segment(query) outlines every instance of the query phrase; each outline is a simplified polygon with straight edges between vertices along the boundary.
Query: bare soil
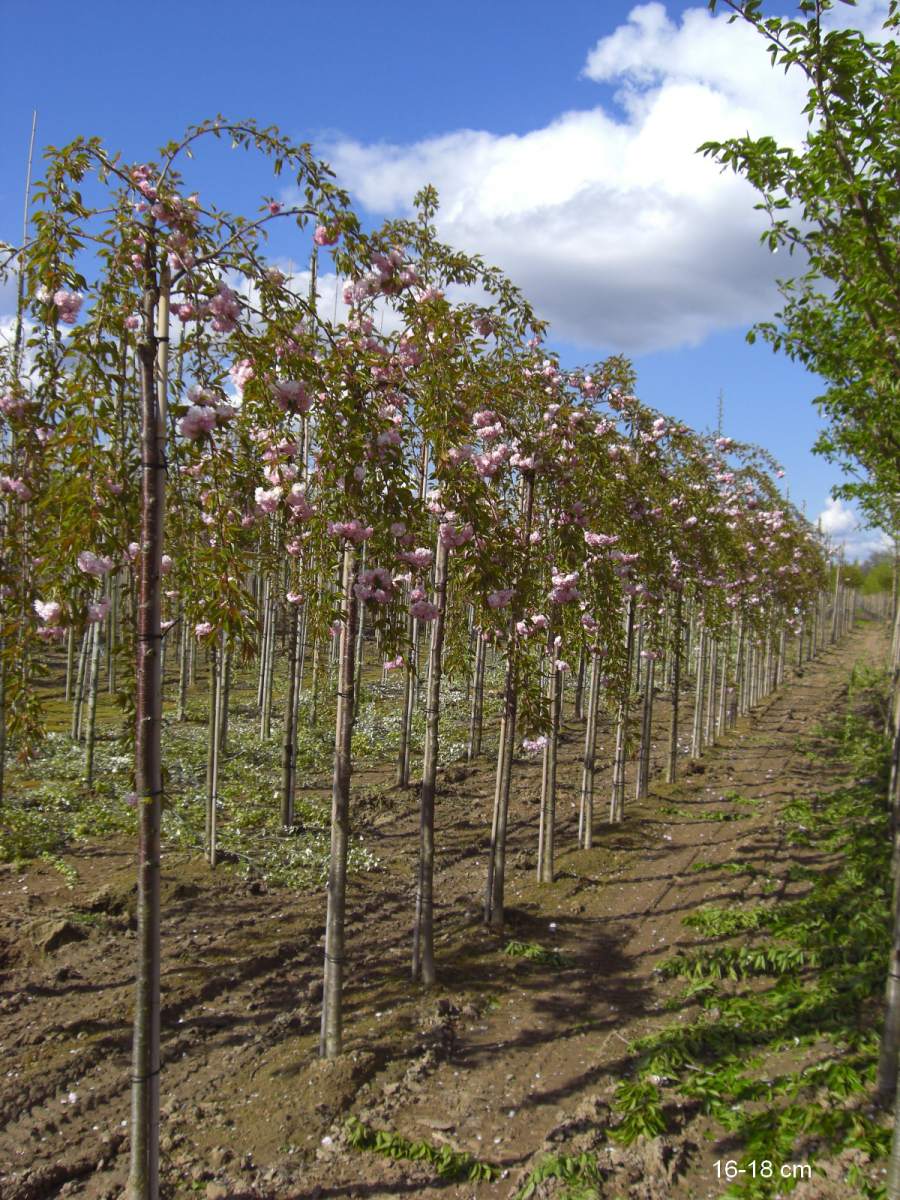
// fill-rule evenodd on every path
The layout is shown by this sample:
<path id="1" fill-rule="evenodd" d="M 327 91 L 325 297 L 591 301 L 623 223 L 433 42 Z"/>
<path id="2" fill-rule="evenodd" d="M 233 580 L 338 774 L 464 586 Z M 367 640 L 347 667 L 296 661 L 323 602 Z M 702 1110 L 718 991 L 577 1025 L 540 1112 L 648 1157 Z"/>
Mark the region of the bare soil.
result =
<path id="1" fill-rule="evenodd" d="M 509 1197 L 544 1153 L 594 1151 L 606 1176 L 605 1195 L 629 1200 L 718 1196 L 712 1164 L 723 1152 L 700 1119 L 677 1139 L 657 1138 L 624 1151 L 607 1140 L 609 1107 L 630 1040 L 674 1019 L 661 1005 L 674 991 L 653 971 L 666 956 L 700 941 L 681 921 L 698 906 L 752 897 L 752 887 L 725 872 L 691 873 L 698 859 L 720 864 L 741 857 L 780 875 L 803 853 L 782 843 L 778 813 L 794 799 L 827 784 L 829 767 L 807 760 L 797 739 L 838 709 L 854 661 L 884 661 L 884 627 L 868 622 L 812 663 L 692 766 L 683 761 L 676 785 L 653 782 L 648 800 L 627 803 L 624 825 L 598 825 L 593 851 L 574 850 L 583 726 L 569 719 L 561 749 L 557 878 L 551 886 L 533 881 L 541 764 L 523 761 L 516 765 L 510 827 L 506 929 L 501 937 L 484 930 L 481 917 L 494 768 L 488 759 L 443 770 L 439 789 L 436 929 L 439 986 L 428 994 L 409 982 L 410 936 L 417 840 L 417 795 L 370 773 L 362 780 L 354 823 L 383 866 L 353 880 L 348 907 L 346 1053 L 333 1063 L 317 1059 L 324 896 L 266 890 L 183 853 L 164 859 L 162 1149 L 165 1195 L 310 1200 L 314 1197 Z M 77 1195 L 93 1200 L 121 1196 L 127 1173 L 131 1020 L 134 953 L 134 847 L 104 840 L 66 856 L 79 877 L 73 888 L 51 866 L 0 867 L 0 1197 L 21 1200 Z M 502 1168 L 502 1178 L 492 1183 L 446 1183 L 428 1166 L 351 1150 L 341 1132 L 350 1112 L 376 1127 L 466 1152 Z M 502 953 L 511 937 L 560 951 L 562 967 L 537 964 Z M 806 1200 L 841 1196 L 828 1177 L 816 1181 Z M 609 778 L 600 777 L 597 798 L 604 808 Z M 733 803 L 728 793 L 759 803 Z M 710 820 L 724 810 L 735 819 Z"/>

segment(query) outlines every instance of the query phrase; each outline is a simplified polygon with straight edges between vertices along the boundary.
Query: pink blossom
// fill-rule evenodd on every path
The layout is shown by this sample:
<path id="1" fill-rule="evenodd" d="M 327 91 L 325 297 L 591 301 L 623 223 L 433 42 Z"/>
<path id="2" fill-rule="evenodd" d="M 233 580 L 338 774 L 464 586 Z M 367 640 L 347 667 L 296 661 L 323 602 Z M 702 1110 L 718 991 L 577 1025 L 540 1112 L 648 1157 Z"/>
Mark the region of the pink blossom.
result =
<path id="1" fill-rule="evenodd" d="M 16 495 L 20 500 L 25 501 L 29 500 L 32 495 L 31 490 L 23 479 L 6 476 L 0 476 L 0 494 L 6 493 Z"/>
<path id="2" fill-rule="evenodd" d="M 196 624 L 194 630 L 195 634 L 199 639 L 206 636 L 213 632 L 214 627 L 210 621 L 204 621 Z"/>
<path id="3" fill-rule="evenodd" d="M 179 428 L 182 435 L 192 441 L 197 440 L 205 434 L 210 432 L 216 427 L 216 414 L 213 409 L 196 405 L 192 405 L 181 419 Z"/>
<path id="4" fill-rule="evenodd" d="M 74 324 L 77 318 L 84 299 L 82 293 L 66 291 L 61 289 L 53 293 L 52 300 L 58 311 L 60 321 L 66 324 Z"/>
<path id="5" fill-rule="evenodd" d="M 137 314 L 131 314 L 125 318 L 124 323 L 125 328 L 132 331 L 139 329 L 141 326 L 141 317 Z"/>
<path id="6" fill-rule="evenodd" d="M 283 204 L 276 201 L 270 201 L 267 206 L 269 213 L 274 216 L 280 214 L 283 208 Z"/>
<path id="7" fill-rule="evenodd" d="M 531 615 L 530 620 L 535 629 L 546 630 L 549 626 L 549 620 L 546 615 L 539 613 Z"/>
<path id="8" fill-rule="evenodd" d="M 209 302 L 208 307 L 209 311 L 213 316 L 212 327 L 216 332 L 225 333 L 231 332 L 236 328 L 241 311 L 239 300 L 236 293 L 223 282 L 219 283 L 216 295 Z"/>
<path id="9" fill-rule="evenodd" d="M 441 524 L 439 531 L 439 536 L 442 544 L 450 550 L 457 548 L 467 543 L 474 535 L 474 526 L 470 523 L 459 526 L 454 522 L 448 520 Z"/>
<path id="10" fill-rule="evenodd" d="M 329 534 L 336 537 L 345 538 L 355 543 L 364 541 L 371 537 L 374 532 L 374 526 L 363 526 L 359 520 L 355 518 L 348 522 L 329 522 L 327 528 Z"/>
<path id="11" fill-rule="evenodd" d="M 439 609 L 433 604 L 424 599 L 420 599 L 413 602 L 410 606 L 410 612 L 413 617 L 421 621 L 431 621 L 436 619 L 439 614 Z"/>
<path id="12" fill-rule="evenodd" d="M 490 593 L 486 600 L 488 607 L 495 610 L 507 606 L 510 602 L 514 594 L 514 588 L 499 589 Z"/>
<path id="13" fill-rule="evenodd" d="M 136 542 L 132 542 L 128 545 L 126 553 L 129 560 L 133 562 L 137 558 L 140 553 L 141 549 L 140 543 Z"/>
<path id="14" fill-rule="evenodd" d="M 548 597 L 553 603 L 566 603 L 578 599 L 580 594 L 577 587 L 579 576 L 578 571 L 568 574 L 553 572 L 551 576 L 553 587 Z"/>
<path id="15" fill-rule="evenodd" d="M 89 604 L 87 610 L 87 619 L 89 623 L 96 623 L 102 621 L 109 611 L 111 606 L 111 600 L 105 597 L 96 602 Z"/>
<path id="16" fill-rule="evenodd" d="M 384 666 L 384 670 L 389 671 L 396 669 L 404 665 L 404 660 L 402 655 L 398 655 L 394 659 L 385 661 L 383 665 Z"/>
<path id="17" fill-rule="evenodd" d="M 541 751 L 546 747 L 548 740 L 546 736 L 541 736 L 531 739 L 524 739 L 522 742 L 522 749 L 529 753 L 537 753 Z"/>
<path id="18" fill-rule="evenodd" d="M 247 383 L 254 375 L 254 368 L 251 360 L 245 358 L 235 362 L 229 370 L 229 374 L 235 388 L 239 393 L 243 391 Z"/>
<path id="19" fill-rule="evenodd" d="M 61 626 L 44 626 L 37 630 L 37 635 L 47 641 L 61 639 L 66 633 L 66 629 Z"/>
<path id="20" fill-rule="evenodd" d="M 322 225 L 318 225 L 315 230 L 313 236 L 314 243 L 319 246 L 328 246 L 336 244 L 340 236 L 339 231 L 334 230 Z"/>
<path id="21" fill-rule="evenodd" d="M 303 414 L 308 413 L 312 404 L 312 397 L 308 394 L 305 384 L 301 381 L 291 380 L 273 382 L 271 390 L 274 401 L 282 411 Z"/>
<path id="22" fill-rule="evenodd" d="M 99 556 L 90 551 L 83 551 L 78 554 L 77 561 L 78 568 L 84 573 L 96 577 L 101 577 L 113 569 L 114 564 L 112 558 L 105 556 Z"/>
<path id="23" fill-rule="evenodd" d="M 376 567 L 361 572 L 357 582 L 354 586 L 355 595 L 363 602 L 385 603 L 392 598 L 394 591 L 393 579 L 390 571 L 385 568 Z"/>
<path id="24" fill-rule="evenodd" d="M 596 632 L 598 625 L 597 621 L 588 613 L 584 613 L 581 617 L 581 626 L 587 631 L 591 633 Z"/>
<path id="25" fill-rule="evenodd" d="M 401 521 L 395 521 L 390 526 L 390 533 L 395 537 L 401 537 L 406 533 L 407 527 L 405 523 Z"/>
<path id="26" fill-rule="evenodd" d="M 400 560 L 405 562 L 417 570 L 423 570 L 432 564 L 434 556 L 433 552 L 427 548 L 421 547 L 411 551 L 400 552 L 397 556 Z"/>
<path id="27" fill-rule="evenodd" d="M 25 414 L 29 405 L 29 401 L 26 397 L 13 395 L 10 391 L 0 396 L 0 412 L 7 416 L 21 416 Z"/>
<path id="28" fill-rule="evenodd" d="M 262 513 L 273 513 L 277 510 L 278 504 L 283 494 L 283 488 L 280 486 L 276 486 L 268 490 L 258 487 L 255 490 L 254 496 L 258 511 Z"/>
<path id="29" fill-rule="evenodd" d="M 300 605 L 304 599 L 303 593 L 290 591 L 286 595 L 286 599 L 288 603 Z"/>
<path id="30" fill-rule="evenodd" d="M 51 625 L 58 621 L 62 612 L 62 608 L 60 604 L 54 601 L 44 602 L 36 599 L 33 604 L 34 610 L 43 623 Z"/>

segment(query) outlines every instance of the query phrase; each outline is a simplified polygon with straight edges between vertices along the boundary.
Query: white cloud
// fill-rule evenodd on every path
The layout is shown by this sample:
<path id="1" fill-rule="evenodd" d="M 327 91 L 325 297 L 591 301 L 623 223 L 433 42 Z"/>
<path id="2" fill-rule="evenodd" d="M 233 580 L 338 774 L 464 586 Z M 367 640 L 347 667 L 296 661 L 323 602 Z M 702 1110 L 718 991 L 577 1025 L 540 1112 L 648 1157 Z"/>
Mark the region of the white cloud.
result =
<path id="1" fill-rule="evenodd" d="M 888 550 L 891 546 L 891 542 L 887 535 L 881 531 L 863 526 L 856 511 L 839 499 L 829 497 L 817 520 L 819 527 L 829 540 L 832 549 L 843 548 L 845 558 L 849 561 L 861 561 L 874 552 Z"/>
<path id="2" fill-rule="evenodd" d="M 778 300 L 773 278 L 784 265 L 758 244 L 766 219 L 752 209 L 757 197 L 746 182 L 694 153 L 702 141 L 735 135 L 767 133 L 786 143 L 800 144 L 805 126 L 803 82 L 771 68 L 763 40 L 747 27 L 695 7 L 673 21 L 659 2 L 636 6 L 625 23 L 589 50 L 584 75 L 615 87 L 618 108 L 566 112 L 545 127 L 516 136 L 462 129 L 410 145 L 365 144 L 343 139 L 328 154 L 340 178 L 368 209 L 381 214 L 408 210 L 414 191 L 430 181 L 441 192 L 440 233 L 445 239 L 502 267 L 552 325 L 554 336 L 586 346 L 637 352 L 698 343 L 715 330 L 747 324 L 771 314 Z M 860 20 L 874 29 L 883 4 L 865 0 Z"/>

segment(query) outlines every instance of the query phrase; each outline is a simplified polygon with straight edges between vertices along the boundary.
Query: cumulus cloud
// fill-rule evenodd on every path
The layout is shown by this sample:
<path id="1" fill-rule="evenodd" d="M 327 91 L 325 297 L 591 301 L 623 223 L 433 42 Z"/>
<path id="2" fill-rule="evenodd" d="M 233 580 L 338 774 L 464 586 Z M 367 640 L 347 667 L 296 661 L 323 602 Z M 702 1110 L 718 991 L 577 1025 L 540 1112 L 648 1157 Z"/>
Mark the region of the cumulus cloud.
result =
<path id="1" fill-rule="evenodd" d="M 694 7 L 673 20 L 660 2 L 636 6 L 625 23 L 590 48 L 583 72 L 588 79 L 614 87 L 615 105 L 563 113 L 546 127 L 518 135 L 498 135 L 482 130 L 457 130 L 407 146 L 338 140 L 328 154 L 341 179 L 369 211 L 386 215 L 408 210 L 414 191 L 430 181 L 441 193 L 440 236 L 501 266 L 551 323 L 554 336 L 586 347 L 634 353 L 697 344 L 715 330 L 746 325 L 771 314 L 778 301 L 774 278 L 788 269 L 758 243 L 766 219 L 752 208 L 757 197 L 747 183 L 695 153 L 700 142 L 745 134 L 769 134 L 783 142 L 799 146 L 805 130 L 803 80 L 771 68 L 763 40 L 748 27 Z M 884 4 L 868 0 L 858 9 L 846 9 L 853 21 L 876 33 Z"/>
<path id="2" fill-rule="evenodd" d="M 818 526 L 828 539 L 832 549 L 843 549 L 845 557 L 848 561 L 861 561 L 873 553 L 886 550 L 891 547 L 891 541 L 885 533 L 879 530 L 865 527 L 861 522 L 855 510 L 839 499 L 829 497 L 817 520 Z"/>

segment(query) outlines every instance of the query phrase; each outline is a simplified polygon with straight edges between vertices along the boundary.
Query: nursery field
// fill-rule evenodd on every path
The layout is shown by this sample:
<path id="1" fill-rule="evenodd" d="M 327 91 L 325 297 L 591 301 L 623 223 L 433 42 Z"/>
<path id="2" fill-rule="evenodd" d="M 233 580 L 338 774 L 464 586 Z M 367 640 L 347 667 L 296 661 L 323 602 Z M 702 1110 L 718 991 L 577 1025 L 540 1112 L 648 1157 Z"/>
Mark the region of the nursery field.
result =
<path id="1" fill-rule="evenodd" d="M 329 760 L 327 722 L 299 736 L 298 825 L 289 835 L 261 815 L 272 800 L 277 747 L 259 741 L 254 677 L 236 675 L 221 796 L 222 859 L 214 871 L 202 854 L 207 731 L 202 681 L 189 693 L 184 722 L 167 708 L 165 734 L 173 797 L 163 819 L 162 952 L 161 1195 L 224 1198 L 556 1196 L 641 1198 L 793 1195 L 813 1200 L 875 1195 L 888 1143 L 887 1118 L 871 1105 L 890 927 L 883 701 L 890 627 L 866 616 L 843 639 L 820 652 L 694 760 L 682 746 L 675 783 L 659 782 L 669 718 L 664 691 L 654 707 L 653 768 L 647 798 L 629 802 L 624 823 L 597 822 L 592 849 L 578 849 L 577 804 L 585 728 L 565 694 L 559 741 L 556 872 L 552 884 L 535 882 L 540 760 L 514 762 L 509 813 L 505 926 L 495 931 L 482 923 L 494 780 L 493 753 L 465 762 L 465 697 L 449 691 L 436 805 L 435 916 L 436 986 L 409 985 L 419 789 L 395 786 L 399 687 L 366 675 L 357 722 L 345 955 L 343 1053 L 319 1058 Z M 115 714 L 99 710 L 96 787 L 79 785 L 83 749 L 71 747 L 56 674 L 46 684 L 51 733 L 38 760 L 8 769 L 7 792 L 17 823 L 6 825 L 4 852 L 21 856 L 0 869 L 0 1046 L 0 1190 L 5 1200 L 118 1197 L 126 1183 L 135 941 L 134 810 L 122 804 Z M 600 727 L 596 787 L 604 805 L 611 784 L 612 730 Z M 499 684 L 488 670 L 485 748 L 495 750 Z"/>

